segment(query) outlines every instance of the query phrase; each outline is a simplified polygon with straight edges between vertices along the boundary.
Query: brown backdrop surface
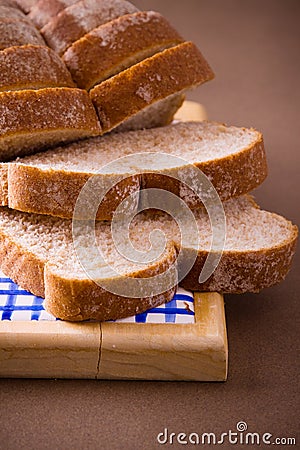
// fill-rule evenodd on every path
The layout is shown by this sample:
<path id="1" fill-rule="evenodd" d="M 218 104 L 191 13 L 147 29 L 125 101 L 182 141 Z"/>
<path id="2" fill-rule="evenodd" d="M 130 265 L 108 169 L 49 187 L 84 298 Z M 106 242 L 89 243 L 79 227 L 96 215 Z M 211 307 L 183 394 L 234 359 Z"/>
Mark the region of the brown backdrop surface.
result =
<path id="1" fill-rule="evenodd" d="M 151 449 L 159 447 L 154 439 L 166 426 L 170 432 L 216 432 L 234 430 L 237 421 L 247 421 L 249 431 L 268 432 L 280 437 L 296 437 L 299 427 L 299 343 L 299 298 L 300 284 L 298 251 L 293 268 L 285 282 L 258 295 L 226 296 L 226 307 L 230 352 L 228 381 L 224 384 L 204 383 L 126 382 L 54 380 L 0 380 L 0 449 Z M 263 131 L 268 154 L 269 178 L 254 194 L 262 207 L 285 215 L 299 225 L 300 221 L 299 203 L 299 76 L 300 70 L 299 47 L 300 2 L 268 0 L 135 0 L 138 7 L 157 10 L 169 18 L 185 37 L 195 41 L 215 70 L 216 79 L 190 94 L 189 98 L 206 104 L 210 118 L 231 124 L 253 126 Z M 183 448 L 175 445 L 168 448 Z"/>

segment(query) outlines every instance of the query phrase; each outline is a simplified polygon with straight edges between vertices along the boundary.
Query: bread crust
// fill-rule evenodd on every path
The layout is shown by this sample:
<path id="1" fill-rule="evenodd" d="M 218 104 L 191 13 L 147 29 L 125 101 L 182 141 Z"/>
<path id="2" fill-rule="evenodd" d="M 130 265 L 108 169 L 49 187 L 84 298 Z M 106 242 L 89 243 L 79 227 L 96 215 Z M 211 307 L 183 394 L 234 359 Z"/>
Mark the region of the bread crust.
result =
<path id="1" fill-rule="evenodd" d="M 79 172 L 68 170 L 42 169 L 29 165 L 22 161 L 2 164 L 0 172 L 1 187 L 0 194 L 0 201 L 11 208 L 26 212 L 50 215 L 72 219 L 75 205 L 79 194 L 84 185 L 93 174 L 92 172 Z M 211 181 L 223 201 L 249 192 L 261 184 L 267 175 L 267 166 L 262 135 L 257 132 L 257 138 L 251 145 L 239 152 L 217 159 L 195 164 Z M 184 189 L 177 179 L 166 176 L 161 173 L 146 172 L 139 176 L 128 177 L 119 185 L 112 189 L 99 209 L 97 216 L 97 220 L 111 220 L 114 212 L 119 203 L 126 198 L 129 194 L 141 189 L 157 188 L 169 191 L 183 199 L 192 210 L 202 205 L 199 200 L 190 189 Z M 97 175 L 102 179 L 104 184 L 107 175 Z M 169 169 L 168 174 L 173 173 Z"/>
<path id="2" fill-rule="evenodd" d="M 38 0 L 31 9 L 28 15 L 37 28 L 41 28 L 47 24 L 52 18 L 56 16 L 67 7 L 77 2 L 79 0 Z"/>
<path id="3" fill-rule="evenodd" d="M 104 320 L 121 318 L 138 313 L 172 298 L 175 288 L 169 290 L 160 296 L 142 299 L 130 299 L 111 294 L 87 278 L 82 279 L 65 276 L 57 269 L 53 262 L 40 259 L 29 250 L 17 243 L 12 232 L 0 226 L 0 261 L 1 267 L 5 274 L 11 278 L 22 287 L 38 295 L 46 298 L 45 306 L 49 312 L 64 320 L 79 321 L 87 319 Z M 196 261 L 190 272 L 179 285 L 190 290 L 213 291 L 232 293 L 257 292 L 283 280 L 290 268 L 293 255 L 295 251 L 298 233 L 297 227 L 287 221 L 286 226 L 290 228 L 289 236 L 284 240 L 276 244 L 256 250 L 224 250 L 218 268 L 205 284 L 199 285 L 198 278 L 207 257 L 207 251 L 198 250 Z M 139 278 L 143 277 L 150 278 L 154 275 L 161 273 L 176 263 L 176 255 L 179 250 L 179 244 L 169 242 L 165 252 L 159 261 L 155 261 L 151 266 L 130 274 L 131 277 Z M 249 200 L 251 207 L 257 207 L 253 200 Z M 120 277 L 122 282 L 126 284 L 126 277 Z M 184 252 L 190 252 L 189 248 L 184 248 Z M 276 220 L 275 214 L 271 214 Z"/>
<path id="4" fill-rule="evenodd" d="M 46 45 L 42 37 L 36 28 L 26 20 L 20 19 L 1 19 L 0 24 L 0 50 L 4 50 L 6 48 L 14 46 L 20 46 L 29 44 L 36 45 Z"/>
<path id="5" fill-rule="evenodd" d="M 67 48 L 87 33 L 93 29 L 120 16 L 133 13 L 139 11 L 136 7 L 130 3 L 124 0 L 82 0 L 63 10 L 46 25 L 40 30 L 48 45 L 61 55 L 67 50 Z"/>
<path id="6" fill-rule="evenodd" d="M 167 97 L 203 83 L 213 78 L 214 75 L 210 67 L 202 55 L 194 44 L 190 42 L 186 42 L 177 46 L 167 49 L 143 61 L 94 87 L 90 92 L 91 98 L 98 112 L 98 115 L 104 132 L 109 131 L 116 127 L 130 117 L 149 106 Z"/>
<path id="7" fill-rule="evenodd" d="M 15 2 L 20 9 L 26 13 L 26 14 L 30 12 L 31 8 L 33 7 L 36 2 L 36 0 L 15 0 Z"/>
<path id="8" fill-rule="evenodd" d="M 150 297 L 138 298 L 132 298 L 124 297 L 108 292 L 91 280 L 87 280 L 65 279 L 56 274 L 50 264 L 47 264 L 45 270 L 45 309 L 56 317 L 70 321 L 79 321 L 91 319 L 102 321 L 119 319 L 141 313 L 151 308 L 172 300 L 175 294 L 177 285 L 162 294 Z M 175 247 L 169 247 L 161 260 L 150 267 L 129 275 L 134 278 L 150 278 L 164 272 L 176 262 L 176 252 Z M 127 277 L 119 277 L 121 282 L 126 285 Z"/>
<path id="9" fill-rule="evenodd" d="M 50 87 L 76 87 L 70 74 L 64 64 L 56 53 L 51 49 L 45 46 L 25 45 L 23 46 L 13 47 L 7 48 L 0 52 L 0 91 L 16 90 L 39 89 Z"/>
<path id="10" fill-rule="evenodd" d="M 57 172 L 53 170 L 47 171 L 42 171 L 37 168 L 16 163 L 12 163 L 7 166 L 8 170 L 8 201 L 10 208 L 28 212 L 55 216 L 68 219 L 72 219 L 76 202 L 83 187 L 91 176 L 91 174 L 65 171 Z M 139 190 L 141 182 L 139 174 L 127 178 L 116 185 L 110 191 L 99 206 L 97 217 L 98 220 L 111 220 L 113 213 L 122 201 L 126 199 L 129 195 Z M 5 204 L 5 185 L 2 183 L 2 204 Z M 24 190 L 24 181 L 27 187 Z M 0 180 L 4 180 L 3 174 Z"/>
<path id="11" fill-rule="evenodd" d="M 149 11 L 126 15 L 116 19 L 93 30 L 77 41 L 66 51 L 62 57 L 78 86 L 88 90 L 97 84 L 139 62 L 148 57 L 152 56 L 156 53 L 165 49 L 183 42 L 182 38 L 163 16 L 158 13 Z"/>
<path id="12" fill-rule="evenodd" d="M 101 129 L 94 109 L 86 92 L 80 89 L 62 88 L 46 88 L 38 90 L 32 90 L 0 92 L 0 115 L 2 119 L 0 127 L 0 157 L 2 161 L 8 160 L 18 156 L 29 154 L 49 146 L 64 142 L 101 134 Z"/>
<path id="13" fill-rule="evenodd" d="M 196 291 L 204 291 L 237 294 L 248 292 L 257 293 L 263 289 L 276 284 L 284 280 L 291 267 L 293 256 L 296 250 L 298 235 L 298 228 L 289 221 L 291 229 L 291 237 L 275 247 L 271 248 L 262 249 L 258 251 L 249 251 L 245 252 L 229 251 L 224 252 L 217 268 L 211 277 L 204 283 L 200 284 L 198 280 L 205 261 L 208 255 L 208 252 L 198 252 L 197 258 L 193 267 L 187 276 L 181 281 L 180 286 L 186 289 Z"/>
<path id="14" fill-rule="evenodd" d="M 55 268 L 51 263 L 41 260 L 26 249 L 16 244 L 11 237 L 5 234 L 0 227 L 0 254 L 1 268 L 6 275 L 23 288 L 38 296 L 45 298 L 45 309 L 56 317 L 68 321 L 80 321 L 92 319 L 101 321 L 118 319 L 134 315 L 171 300 L 176 292 L 176 286 L 159 295 L 143 298 L 126 298 L 106 291 L 90 279 L 80 280 L 64 278 L 55 273 Z M 170 247 L 162 259 L 148 268 L 130 275 L 135 278 L 151 277 L 167 270 L 176 261 L 176 251 L 174 247 Z M 126 283 L 126 276 L 123 281 Z"/>

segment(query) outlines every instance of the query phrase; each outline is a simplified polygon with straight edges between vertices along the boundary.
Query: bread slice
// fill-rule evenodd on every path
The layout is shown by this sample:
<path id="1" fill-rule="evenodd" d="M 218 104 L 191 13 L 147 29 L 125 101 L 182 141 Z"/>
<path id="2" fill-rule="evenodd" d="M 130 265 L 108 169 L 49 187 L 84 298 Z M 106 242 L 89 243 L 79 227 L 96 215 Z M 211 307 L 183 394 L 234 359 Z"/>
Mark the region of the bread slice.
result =
<path id="1" fill-rule="evenodd" d="M 150 307 L 171 299 L 175 289 L 171 287 L 160 295 L 144 297 L 145 283 L 158 283 L 155 275 L 165 273 L 167 269 L 173 268 L 175 273 L 180 273 L 182 260 L 176 260 L 176 253 L 181 248 L 186 252 L 196 252 L 196 262 L 188 276 L 180 284 L 189 289 L 236 293 L 255 292 L 283 280 L 289 270 L 295 249 L 297 237 L 297 227 L 278 215 L 259 210 L 251 198 L 241 197 L 224 203 L 226 218 L 226 241 L 219 265 L 213 274 L 204 285 L 196 284 L 211 245 L 211 230 L 210 221 L 206 213 L 197 211 L 196 218 L 200 243 L 189 242 L 183 245 L 178 227 L 171 217 L 163 214 L 142 213 L 135 218 L 131 225 L 130 235 L 131 241 L 137 251 L 149 252 L 149 240 L 151 232 L 152 245 L 157 246 L 157 241 L 152 232 L 159 229 L 163 232 L 167 241 L 163 251 L 148 263 L 132 262 L 132 250 L 123 256 L 115 245 L 109 224 L 97 222 L 95 230 L 96 241 L 106 261 L 100 265 L 83 234 L 80 245 L 86 259 L 83 264 L 90 264 L 89 269 L 93 272 L 97 283 L 88 277 L 77 258 L 72 237 L 72 221 L 22 213 L 4 208 L 0 208 L 0 265 L 4 273 L 25 289 L 45 298 L 45 306 L 48 311 L 61 319 L 75 321 L 90 319 L 102 320 L 115 319 L 132 315 L 143 311 Z M 139 278 L 139 284 L 137 289 L 140 299 L 126 296 L 126 286 L 132 278 Z M 124 297 L 114 293 L 116 285 L 123 287 Z M 191 225 L 183 222 L 181 231 L 186 235 Z M 103 288 L 103 283 L 109 286 L 108 290 Z M 158 292 L 154 284 L 153 291 Z"/>
<path id="2" fill-rule="evenodd" d="M 15 0 L 15 2 L 20 9 L 26 13 L 26 14 L 30 12 L 31 8 L 35 5 L 36 1 L 37 0 Z"/>
<path id="3" fill-rule="evenodd" d="M 120 17 L 106 24 L 100 26 L 93 30 L 77 41 L 64 53 L 63 59 L 71 73 L 74 80 L 78 86 L 88 90 L 108 78 L 151 56 L 160 51 L 183 42 L 182 38 L 172 26 L 158 13 L 151 11 L 139 12 Z"/>
<path id="4" fill-rule="evenodd" d="M 61 55 L 75 42 L 87 33 L 99 26 L 116 18 L 124 15 L 133 13 L 139 11 L 136 7 L 130 3 L 124 0 L 81 0 L 63 10 L 45 26 L 40 30 L 48 45 Z"/>
<path id="5" fill-rule="evenodd" d="M 201 84 L 213 78 L 214 74 L 206 61 L 195 45 L 189 41 L 165 50 L 141 62 L 105 81 L 93 88 L 90 92 L 90 96 L 97 110 L 104 132 L 110 131 L 122 123 L 147 107 L 152 105 L 170 96 Z"/>
<path id="6" fill-rule="evenodd" d="M 192 208 L 199 207 L 199 199 L 185 186 L 179 183 L 175 178 L 180 171 L 188 170 L 189 164 L 194 164 L 208 176 L 223 200 L 249 192 L 260 184 L 267 176 L 267 168 L 262 135 L 253 129 L 229 127 L 216 123 L 206 121 L 179 123 L 167 127 L 133 132 L 113 134 L 76 143 L 2 165 L 0 178 L 2 187 L 1 204 L 19 210 L 68 218 L 72 218 L 76 201 L 81 190 L 89 178 L 97 173 L 108 164 L 127 155 L 144 154 L 146 160 L 139 156 L 133 163 L 133 170 L 121 160 L 118 172 L 129 177 L 121 186 L 117 185 L 106 197 L 98 212 L 98 219 L 110 220 L 118 204 L 132 192 L 144 188 L 159 188 L 168 190 L 181 197 Z M 104 184 L 108 176 L 114 181 L 114 169 L 107 170 L 102 175 L 98 174 Z M 162 155 L 162 162 L 160 167 L 153 162 L 149 153 L 158 153 Z M 164 158 L 166 154 L 183 158 L 179 165 Z"/>
<path id="7" fill-rule="evenodd" d="M 22 11 L 15 6 L 1 5 L 1 2 L 0 4 L 0 21 L 2 21 L 4 19 L 10 19 L 23 20 L 27 21 L 26 16 Z"/>
<path id="8" fill-rule="evenodd" d="M 46 89 L 0 92 L 0 160 L 5 161 L 22 155 L 31 154 L 45 148 L 64 142 L 73 141 L 81 138 L 99 135 L 101 130 L 95 111 L 86 92 L 80 89 L 62 88 L 44 88 Z"/>
<path id="9" fill-rule="evenodd" d="M 32 7 L 35 5 L 36 1 L 37 0 L 15 0 L 15 2 L 21 10 L 28 14 Z"/>
<path id="10" fill-rule="evenodd" d="M 66 8 L 78 2 L 78 0 L 38 0 L 31 9 L 28 16 L 32 21 L 35 25 L 39 29 L 46 25 L 48 22 Z"/>
<path id="11" fill-rule="evenodd" d="M 76 87 L 70 74 L 58 55 L 51 49 L 45 46 L 24 45 L 26 46 L 11 47 L 4 50 L 0 51 L 0 91 L 35 89 L 40 89 L 48 87 Z"/>
<path id="12" fill-rule="evenodd" d="M 0 6 L 3 6 L 13 8 L 18 8 L 18 6 L 16 2 L 17 1 L 11 0 L 0 0 Z"/>
<path id="13" fill-rule="evenodd" d="M 0 50 L 2 50 L 9 47 L 27 45 L 27 44 L 38 45 L 46 45 L 42 37 L 36 28 L 27 21 L 16 19 L 0 19 Z"/>
<path id="14" fill-rule="evenodd" d="M 115 128 L 114 128 L 113 132 L 125 132 L 166 126 L 172 123 L 177 112 L 182 106 L 185 100 L 185 94 L 182 92 L 173 94 L 146 107 L 137 113 L 127 119 Z"/>

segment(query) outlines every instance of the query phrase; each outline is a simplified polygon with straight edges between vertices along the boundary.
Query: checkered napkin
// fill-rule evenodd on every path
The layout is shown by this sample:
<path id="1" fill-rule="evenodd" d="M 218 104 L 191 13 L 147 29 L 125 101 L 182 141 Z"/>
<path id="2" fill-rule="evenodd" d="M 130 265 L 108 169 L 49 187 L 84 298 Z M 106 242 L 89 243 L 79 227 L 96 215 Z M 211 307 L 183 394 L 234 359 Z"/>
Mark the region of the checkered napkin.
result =
<path id="1" fill-rule="evenodd" d="M 6 277 L 0 271 L 0 320 L 19 321 L 44 321 L 42 320 L 53 321 L 58 319 L 45 311 L 43 304 L 44 299 L 37 297 L 22 289 L 16 284 Z M 194 323 L 194 302 L 193 293 L 178 287 L 177 292 L 172 301 L 166 304 L 151 309 L 144 313 L 117 321 L 127 323 Z"/>

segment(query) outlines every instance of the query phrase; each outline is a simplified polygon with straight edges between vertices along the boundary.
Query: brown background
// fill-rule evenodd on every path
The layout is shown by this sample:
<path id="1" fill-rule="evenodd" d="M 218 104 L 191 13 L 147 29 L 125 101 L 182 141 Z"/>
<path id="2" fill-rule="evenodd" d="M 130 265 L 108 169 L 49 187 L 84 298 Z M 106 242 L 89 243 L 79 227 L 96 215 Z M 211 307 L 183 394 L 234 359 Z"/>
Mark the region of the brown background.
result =
<path id="1" fill-rule="evenodd" d="M 299 251 L 291 272 L 285 282 L 258 295 L 227 296 L 226 303 L 230 351 L 229 377 L 226 384 L 192 383 L 31 380 L 0 380 L 0 449 L 148 449 L 159 448 L 155 441 L 157 434 L 167 426 L 170 432 L 219 432 L 234 429 L 237 422 L 243 420 L 247 422 L 249 431 L 270 432 L 275 436 L 296 437 L 299 427 L 299 358 L 297 351 L 299 328 Z M 210 118 L 238 125 L 253 126 L 263 131 L 269 162 L 269 178 L 255 194 L 262 207 L 279 212 L 299 224 L 299 115 L 300 79 L 299 38 L 300 2 L 296 0 L 136 0 L 137 7 L 159 10 L 176 26 L 185 37 L 195 41 L 215 70 L 216 79 L 188 96 L 206 104 Z"/>

